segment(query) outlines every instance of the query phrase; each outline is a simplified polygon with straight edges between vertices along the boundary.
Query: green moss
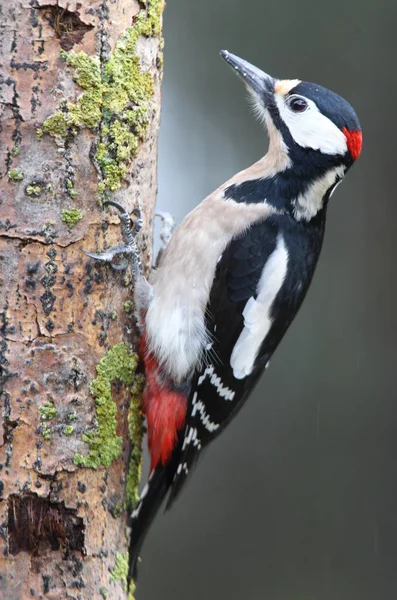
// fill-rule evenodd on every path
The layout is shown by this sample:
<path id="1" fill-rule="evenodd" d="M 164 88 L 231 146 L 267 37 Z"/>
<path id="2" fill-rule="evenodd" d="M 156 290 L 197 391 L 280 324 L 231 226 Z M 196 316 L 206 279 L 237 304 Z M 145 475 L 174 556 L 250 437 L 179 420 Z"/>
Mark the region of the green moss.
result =
<path id="1" fill-rule="evenodd" d="M 135 594 L 136 586 L 134 582 L 132 581 L 131 580 L 128 592 L 128 596 L 127 600 L 135 600 Z"/>
<path id="2" fill-rule="evenodd" d="M 128 552 L 124 553 L 117 553 L 116 558 L 115 565 L 111 572 L 110 579 L 111 582 L 116 581 L 121 581 L 125 590 L 127 587 L 127 582 L 129 562 Z M 128 591 L 128 600 L 135 600 L 134 594 L 136 588 L 135 584 L 131 581 L 130 588 Z"/>
<path id="3" fill-rule="evenodd" d="M 101 587 L 99 591 L 99 593 L 104 599 L 105 600 L 107 599 L 109 594 L 108 593 L 107 589 L 105 587 Z"/>
<path id="4" fill-rule="evenodd" d="M 128 300 L 124 303 L 124 311 L 128 314 L 132 313 L 133 311 L 133 305 L 132 301 Z"/>
<path id="5" fill-rule="evenodd" d="M 42 190 L 40 186 L 35 184 L 31 184 L 33 185 L 28 185 L 25 190 L 27 195 L 32 196 L 39 196 Z"/>
<path id="6" fill-rule="evenodd" d="M 67 192 L 70 198 L 74 199 L 77 197 L 77 193 L 73 186 L 73 182 L 69 179 L 66 179 L 66 184 Z"/>
<path id="7" fill-rule="evenodd" d="M 38 408 L 41 418 L 42 421 L 46 421 L 50 420 L 54 418 L 58 415 L 58 411 L 57 410 L 52 402 L 47 402 Z"/>
<path id="8" fill-rule="evenodd" d="M 117 553 L 116 558 L 115 565 L 111 572 L 110 581 L 114 581 L 118 580 L 122 582 L 125 588 L 127 584 L 128 568 L 128 552 L 124 553 Z"/>
<path id="9" fill-rule="evenodd" d="M 23 173 L 20 168 L 13 168 L 15 169 L 11 169 L 8 174 L 9 179 L 13 180 L 14 181 L 20 181 L 24 179 L 24 177 Z"/>
<path id="10" fill-rule="evenodd" d="M 50 183 L 48 183 L 45 187 L 45 191 L 48 192 L 52 192 L 53 190 L 53 185 Z"/>
<path id="11" fill-rule="evenodd" d="M 147 6 L 138 13 L 133 26 L 128 28 L 119 39 L 113 52 L 108 61 L 101 64 L 98 56 L 89 56 L 83 52 L 61 51 L 61 56 L 74 71 L 73 78 L 83 91 L 75 104 L 64 104 L 61 109 L 46 120 L 43 125 L 43 131 L 55 137 L 66 138 L 70 133 L 75 134 L 82 127 L 98 130 L 99 141 L 97 145 L 96 162 L 100 169 L 100 180 L 98 184 L 99 197 L 106 196 L 120 188 L 122 180 L 126 177 L 131 160 L 136 156 L 140 144 L 148 135 L 150 111 L 150 102 L 154 92 L 154 83 L 151 74 L 141 70 L 140 59 L 136 49 L 137 41 L 141 36 L 152 37 L 161 35 L 161 16 L 163 8 L 163 0 L 148 0 Z"/>
<path id="12" fill-rule="evenodd" d="M 126 480 L 126 496 L 128 509 L 134 509 L 139 500 L 138 488 L 141 476 L 142 460 L 142 442 L 145 431 L 144 422 L 144 416 L 142 412 L 141 401 L 145 380 L 142 375 L 136 375 L 133 386 L 131 390 L 131 397 L 128 418 L 129 437 L 132 447 L 130 457 L 129 468 Z"/>
<path id="13" fill-rule="evenodd" d="M 83 215 L 80 210 L 76 209 L 78 208 L 74 208 L 69 210 L 65 209 L 62 212 L 61 219 L 70 229 L 74 227 L 83 217 Z"/>
<path id="14" fill-rule="evenodd" d="M 130 585 L 128 592 L 128 599 L 126 600 L 135 600 L 135 594 L 136 586 L 134 582 L 132 581 L 131 580 Z"/>
<path id="15" fill-rule="evenodd" d="M 12 149 L 11 154 L 12 155 L 10 156 L 15 157 L 19 156 L 20 152 L 20 148 L 17 146 L 16 146 Z"/>
<path id="16" fill-rule="evenodd" d="M 51 428 L 48 422 L 53 419 L 59 414 L 57 410 L 52 402 L 47 402 L 38 407 L 39 412 L 42 423 L 41 426 L 41 432 L 45 440 L 50 441 L 51 439 Z"/>
<path id="17" fill-rule="evenodd" d="M 66 137 L 69 132 L 74 133 L 81 127 L 87 127 L 91 129 L 98 127 L 102 116 L 101 112 L 102 100 L 102 87 L 99 56 L 89 56 L 83 52 L 76 53 L 72 51 L 68 53 L 61 51 L 62 57 L 70 67 L 75 68 L 74 78 L 76 82 L 84 91 L 75 104 L 70 103 L 63 106 L 63 110 L 55 113 L 46 120 L 43 124 L 43 132 L 55 136 Z"/>
<path id="18" fill-rule="evenodd" d="M 66 137 L 69 129 L 69 125 L 66 121 L 66 117 L 65 113 L 57 112 L 48 118 L 43 124 L 43 132 L 49 134 L 53 136 L 57 136 Z"/>
<path id="19" fill-rule="evenodd" d="M 97 468 L 101 465 L 107 467 L 121 455 L 123 439 L 116 434 L 117 424 L 117 407 L 112 397 L 112 385 L 113 381 L 119 381 L 128 386 L 132 385 L 135 371 L 138 363 L 137 355 L 132 353 L 128 345 L 121 342 L 110 349 L 97 366 L 97 377 L 92 383 L 90 388 L 95 400 L 98 426 L 82 436 L 83 440 L 88 444 L 90 451 L 87 457 L 76 453 L 74 460 L 75 464 L 86 467 Z"/>
<path id="20" fill-rule="evenodd" d="M 64 429 L 64 435 L 69 436 L 71 436 L 72 435 L 74 431 L 74 427 L 71 425 L 66 425 Z"/>
<path id="21" fill-rule="evenodd" d="M 105 162 L 101 163 L 101 167 L 102 173 L 104 177 L 103 183 L 105 187 L 105 193 L 106 190 L 115 191 L 119 188 L 124 177 L 126 173 L 127 169 L 126 165 L 118 164 L 112 159 L 107 158 Z"/>
<path id="22" fill-rule="evenodd" d="M 103 182 L 99 182 L 97 188 L 99 196 L 102 197 L 104 194 L 106 190 L 106 186 Z"/>
<path id="23" fill-rule="evenodd" d="M 45 439 L 48 441 L 52 440 L 51 439 L 51 429 L 48 423 L 44 423 L 41 427 L 41 431 L 44 438 Z"/>
<path id="24" fill-rule="evenodd" d="M 70 412 L 69 414 L 68 412 L 67 419 L 71 422 L 72 422 L 76 420 L 77 418 L 77 416 L 75 412 Z"/>
<path id="25" fill-rule="evenodd" d="M 38 140 L 40 141 L 44 133 L 42 128 L 41 127 L 37 127 L 36 130 L 36 135 Z"/>

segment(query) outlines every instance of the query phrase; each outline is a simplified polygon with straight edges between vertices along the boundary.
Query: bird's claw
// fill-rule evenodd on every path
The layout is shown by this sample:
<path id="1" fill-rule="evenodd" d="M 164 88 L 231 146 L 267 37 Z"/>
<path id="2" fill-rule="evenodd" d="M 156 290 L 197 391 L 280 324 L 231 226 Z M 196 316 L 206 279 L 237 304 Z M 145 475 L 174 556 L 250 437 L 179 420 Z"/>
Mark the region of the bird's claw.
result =
<path id="1" fill-rule="evenodd" d="M 121 260 L 120 261 L 121 257 L 125 257 L 134 253 L 133 249 L 124 245 L 121 245 L 111 248 L 100 254 L 91 253 L 83 250 L 84 254 L 89 257 L 99 262 L 110 264 L 113 269 L 118 271 L 127 269 L 128 263 L 128 259 Z"/>
<path id="2" fill-rule="evenodd" d="M 143 221 L 141 217 L 141 212 L 139 208 L 136 208 L 132 211 L 136 218 L 132 226 L 130 216 L 124 208 L 117 202 L 110 200 L 106 204 L 113 206 L 120 212 L 119 216 L 121 223 L 121 228 L 124 244 L 113 247 L 99 254 L 83 251 L 85 255 L 95 260 L 104 263 L 110 264 L 113 269 L 117 271 L 125 270 L 131 261 L 132 267 L 136 274 L 140 273 L 141 267 L 138 250 L 135 237 L 143 227 Z"/>

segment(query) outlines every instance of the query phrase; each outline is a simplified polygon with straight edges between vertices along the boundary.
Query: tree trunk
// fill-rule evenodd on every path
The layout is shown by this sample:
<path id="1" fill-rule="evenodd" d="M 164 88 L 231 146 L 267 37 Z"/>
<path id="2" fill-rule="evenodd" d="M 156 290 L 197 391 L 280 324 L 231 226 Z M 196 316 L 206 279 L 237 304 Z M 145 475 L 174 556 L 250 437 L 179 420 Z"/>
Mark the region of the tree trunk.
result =
<path id="1" fill-rule="evenodd" d="M 104 207 L 106 199 L 116 200 L 130 212 L 139 205 L 145 222 L 140 244 L 146 266 L 150 260 L 150 243 L 156 192 L 157 143 L 162 65 L 161 38 L 162 0 L 7 0 L 0 9 L 1 44 L 0 115 L 0 396 L 3 404 L 0 436 L 0 597 L 9 600 L 34 598 L 125 599 L 127 541 L 125 524 L 126 508 L 134 503 L 140 470 L 141 414 L 139 410 L 140 377 L 135 375 L 137 360 L 129 345 L 136 340 L 129 275 L 94 263 L 82 253 L 82 249 L 97 252 L 121 241 L 118 215 Z"/>

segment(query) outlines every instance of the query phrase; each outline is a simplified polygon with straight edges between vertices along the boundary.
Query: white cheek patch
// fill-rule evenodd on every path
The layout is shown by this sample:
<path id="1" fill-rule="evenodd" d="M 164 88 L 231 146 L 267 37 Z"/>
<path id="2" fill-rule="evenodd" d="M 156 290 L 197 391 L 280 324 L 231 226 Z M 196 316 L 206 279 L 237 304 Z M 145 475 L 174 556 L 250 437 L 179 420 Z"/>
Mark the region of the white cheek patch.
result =
<path id="1" fill-rule="evenodd" d="M 233 374 L 236 379 L 242 379 L 251 374 L 258 352 L 270 329 L 272 324 L 270 312 L 275 299 L 283 284 L 287 273 L 288 261 L 288 251 L 285 245 L 284 238 L 280 235 L 275 249 L 264 266 L 257 290 L 257 299 L 251 297 L 247 302 L 243 311 L 244 321 L 244 327 L 233 349 L 231 357 L 230 364 L 233 370 Z"/>
<path id="2" fill-rule="evenodd" d="M 321 113 L 314 102 L 306 98 L 309 107 L 304 111 L 295 113 L 286 105 L 284 96 L 276 94 L 275 98 L 280 115 L 289 130 L 291 135 L 296 143 L 305 148 L 310 148 L 330 155 L 345 154 L 347 150 L 347 142 L 344 134 L 331 120 Z"/>

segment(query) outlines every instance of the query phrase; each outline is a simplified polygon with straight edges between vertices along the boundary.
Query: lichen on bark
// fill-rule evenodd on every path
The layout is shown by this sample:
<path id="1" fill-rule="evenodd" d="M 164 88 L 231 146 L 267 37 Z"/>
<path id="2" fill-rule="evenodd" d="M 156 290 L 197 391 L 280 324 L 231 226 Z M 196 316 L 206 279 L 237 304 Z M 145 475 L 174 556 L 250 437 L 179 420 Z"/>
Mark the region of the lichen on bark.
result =
<path id="1" fill-rule="evenodd" d="M 128 427 L 129 437 L 131 444 L 131 451 L 129 461 L 129 466 L 126 481 L 126 492 L 127 508 L 130 510 L 134 509 L 139 500 L 138 488 L 141 476 L 142 464 L 142 444 L 145 431 L 144 420 L 141 403 L 141 398 L 145 381 L 143 376 L 139 374 L 134 377 L 133 385 L 131 389 L 131 397 L 128 415 Z"/>
<path id="2" fill-rule="evenodd" d="M 96 368 L 97 376 L 91 384 L 90 389 L 95 399 L 97 426 L 83 435 L 83 440 L 88 444 L 90 451 L 87 457 L 76 452 L 74 459 L 74 463 L 79 466 L 97 468 L 102 465 L 108 468 L 113 460 L 117 459 L 122 454 L 123 438 L 117 434 L 117 406 L 112 397 L 112 384 L 117 381 L 126 385 L 128 391 L 133 383 L 135 373 L 138 363 L 138 356 L 132 352 L 127 343 L 120 343 L 112 347 L 101 360 Z"/>
<path id="3" fill-rule="evenodd" d="M 140 142 L 147 138 L 149 126 L 150 101 L 154 93 L 153 76 L 147 71 L 143 71 L 137 51 L 137 42 L 140 37 L 161 36 L 161 16 L 163 8 L 163 0 L 149 0 L 147 10 L 142 10 L 136 15 L 134 24 L 125 31 L 119 39 L 111 56 L 106 62 L 101 62 L 99 55 L 91 56 L 82 51 L 78 53 L 61 51 L 61 55 L 66 64 L 73 69 L 73 79 L 83 91 L 76 103 L 61 102 L 60 110 L 47 118 L 38 130 L 40 137 L 43 132 L 58 138 L 65 138 L 69 135 L 77 135 L 80 128 L 99 129 L 99 141 L 94 157 L 99 171 L 98 194 L 100 198 L 107 198 L 113 192 L 119 189 L 128 171 L 128 166 L 137 154 Z"/>
<path id="4" fill-rule="evenodd" d="M 61 218 L 64 223 L 71 229 L 72 228 L 83 218 L 83 214 L 80 210 L 76 208 L 71 208 L 73 209 L 63 209 Z"/>

